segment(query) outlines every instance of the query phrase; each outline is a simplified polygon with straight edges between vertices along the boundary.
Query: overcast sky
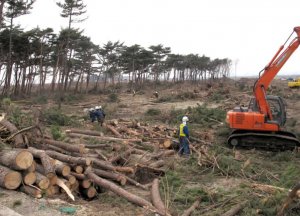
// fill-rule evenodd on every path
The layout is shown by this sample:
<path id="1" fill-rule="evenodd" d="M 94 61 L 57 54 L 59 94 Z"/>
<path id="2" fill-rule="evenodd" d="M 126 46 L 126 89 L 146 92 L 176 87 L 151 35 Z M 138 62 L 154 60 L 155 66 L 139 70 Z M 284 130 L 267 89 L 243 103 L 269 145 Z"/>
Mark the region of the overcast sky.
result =
<path id="1" fill-rule="evenodd" d="M 73 25 L 84 30 L 84 34 L 90 37 L 95 44 L 102 45 L 109 41 L 119 41 L 129 45 L 138 44 L 146 48 L 152 45 L 161 44 L 166 47 L 170 47 L 173 54 L 194 54 L 205 55 L 211 58 L 230 58 L 233 62 L 231 75 L 235 77 L 235 71 L 237 76 L 256 75 L 271 59 L 278 49 L 285 41 L 292 32 L 294 27 L 300 25 L 300 0 L 196 0 L 83 0 L 87 6 L 87 13 L 88 19 L 81 24 Z M 21 24 L 26 30 L 39 26 L 41 28 L 52 27 L 57 34 L 60 29 L 67 27 L 67 20 L 60 17 L 61 10 L 56 4 L 57 0 L 37 0 L 31 13 L 17 19 L 17 23 Z M 278 74 L 300 74 L 300 48 L 291 57 Z"/>

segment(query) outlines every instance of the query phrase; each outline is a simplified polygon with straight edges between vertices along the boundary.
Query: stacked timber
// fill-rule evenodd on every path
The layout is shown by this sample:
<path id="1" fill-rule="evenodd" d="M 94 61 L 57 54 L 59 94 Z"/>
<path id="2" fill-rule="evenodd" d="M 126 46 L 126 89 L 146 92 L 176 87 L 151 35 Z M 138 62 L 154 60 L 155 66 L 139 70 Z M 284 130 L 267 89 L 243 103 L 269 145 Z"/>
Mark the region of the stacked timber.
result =
<path id="1" fill-rule="evenodd" d="M 98 193 L 104 189 L 109 190 L 115 193 L 131 202 L 148 209 L 161 215 L 168 215 L 168 212 L 159 199 L 158 189 L 158 178 L 164 174 L 164 169 L 166 166 L 166 159 L 175 154 L 172 137 L 175 130 L 166 127 L 150 126 L 136 122 L 117 120 L 109 122 L 104 125 L 108 132 L 107 134 L 100 133 L 96 131 L 87 130 L 83 130 L 76 128 L 71 128 L 66 131 L 67 136 L 69 137 L 68 142 L 54 140 L 48 137 L 30 135 L 30 130 L 20 134 L 13 124 L 5 120 L 2 128 L 5 133 L 4 139 L 12 148 L 0 151 L 0 186 L 7 189 L 17 189 L 30 195 L 36 198 L 65 195 L 73 200 L 77 197 L 89 199 L 96 198 Z M 152 202 L 142 198 L 125 190 L 123 186 L 129 184 L 150 192 L 152 181 L 155 185 L 152 189 Z M 97 141 L 91 144 L 90 140 Z M 16 140 L 16 134 L 20 135 Z M 26 146 L 22 145 L 26 142 Z"/>

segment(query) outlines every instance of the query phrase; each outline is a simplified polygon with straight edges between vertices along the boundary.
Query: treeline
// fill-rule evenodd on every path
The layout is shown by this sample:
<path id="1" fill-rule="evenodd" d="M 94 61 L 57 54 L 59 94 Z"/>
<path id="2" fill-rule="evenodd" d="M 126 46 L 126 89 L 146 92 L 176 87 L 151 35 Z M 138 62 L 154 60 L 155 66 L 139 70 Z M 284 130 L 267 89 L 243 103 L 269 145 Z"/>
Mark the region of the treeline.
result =
<path id="1" fill-rule="evenodd" d="M 49 82 L 51 91 L 68 92 L 66 91 L 85 92 L 93 88 L 96 92 L 99 88 L 104 88 L 109 84 L 114 85 L 123 80 L 124 74 L 134 86 L 142 86 L 145 81 L 151 80 L 156 82 L 160 80 L 178 82 L 187 80 L 196 82 L 228 76 L 232 61 L 228 59 L 214 59 L 196 54 L 183 55 L 177 54 L 172 54 L 171 49 L 160 44 L 145 48 L 137 44 L 128 46 L 121 42 L 107 42 L 101 46 L 93 43 L 90 38 L 84 35 L 82 30 L 73 27 L 74 24 L 85 20 L 86 6 L 82 0 L 65 0 L 56 4 L 63 10 L 60 15 L 69 21 L 68 26 L 57 34 L 50 28 L 43 29 L 35 28 L 25 32 L 21 26 L 14 25 L 14 19 L 30 12 L 36 0 L 0 0 L 0 88 L 2 96 L 12 96 L 29 95 L 34 91 L 42 92 L 49 89 Z"/>

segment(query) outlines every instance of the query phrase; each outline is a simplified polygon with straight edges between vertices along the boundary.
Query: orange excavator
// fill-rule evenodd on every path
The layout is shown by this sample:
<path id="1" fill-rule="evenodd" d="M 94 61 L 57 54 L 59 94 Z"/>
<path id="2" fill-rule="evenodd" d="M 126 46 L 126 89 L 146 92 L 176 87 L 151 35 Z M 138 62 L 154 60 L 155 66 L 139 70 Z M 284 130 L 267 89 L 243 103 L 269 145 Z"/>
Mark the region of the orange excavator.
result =
<path id="1" fill-rule="evenodd" d="M 256 81 L 253 88 L 254 98 L 251 99 L 248 107 L 236 107 L 232 110 L 228 111 L 226 119 L 231 129 L 233 129 L 228 139 L 228 144 L 232 146 L 280 151 L 287 150 L 292 150 L 300 146 L 300 142 L 294 134 L 283 130 L 283 127 L 286 121 L 286 104 L 280 96 L 267 95 L 267 90 L 270 84 L 276 75 L 294 52 L 298 47 L 300 43 L 300 26 L 294 28 L 292 33 L 283 45 L 279 49 L 268 65 L 264 69 L 259 72 L 259 77 Z M 296 37 L 293 39 L 285 49 L 285 46 L 293 35 L 293 33 L 296 33 Z"/>

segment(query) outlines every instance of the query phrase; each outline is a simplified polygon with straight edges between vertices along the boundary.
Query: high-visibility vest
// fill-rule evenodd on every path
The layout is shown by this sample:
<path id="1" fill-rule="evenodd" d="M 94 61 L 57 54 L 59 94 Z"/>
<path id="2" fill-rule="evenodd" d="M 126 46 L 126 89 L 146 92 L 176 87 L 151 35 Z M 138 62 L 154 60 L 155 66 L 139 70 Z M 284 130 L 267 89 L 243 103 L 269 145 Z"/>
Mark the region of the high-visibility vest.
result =
<path id="1" fill-rule="evenodd" d="M 179 136 L 181 137 L 185 137 L 186 135 L 183 130 L 184 126 L 186 126 L 186 125 L 182 123 L 181 125 L 180 123 L 180 132 Z"/>

